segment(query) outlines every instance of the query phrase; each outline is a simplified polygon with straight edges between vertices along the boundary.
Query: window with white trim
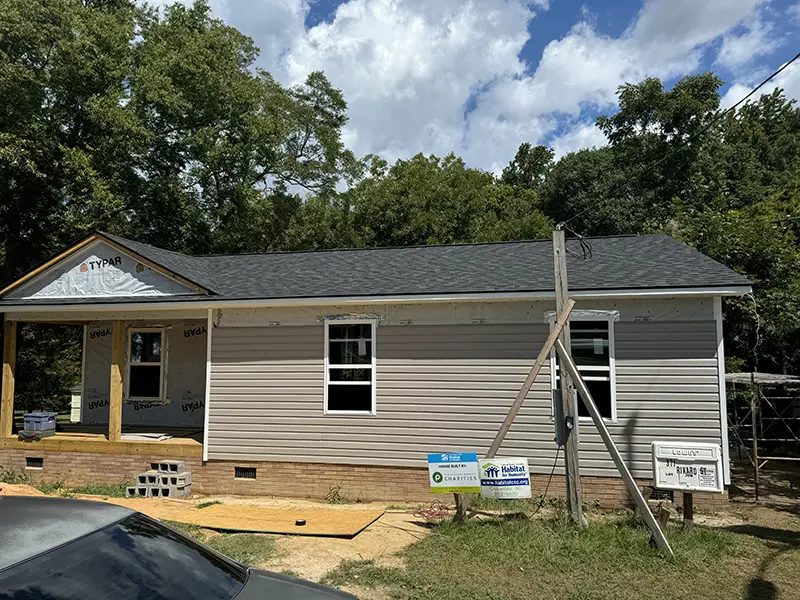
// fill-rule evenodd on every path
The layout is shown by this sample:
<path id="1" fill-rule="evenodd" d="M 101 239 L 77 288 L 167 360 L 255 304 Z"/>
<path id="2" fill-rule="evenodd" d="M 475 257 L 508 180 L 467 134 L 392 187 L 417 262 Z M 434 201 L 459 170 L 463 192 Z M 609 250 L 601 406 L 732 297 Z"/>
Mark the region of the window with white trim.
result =
<path id="1" fill-rule="evenodd" d="M 602 416 L 606 419 L 616 422 L 616 391 L 614 329 L 615 314 L 606 315 L 601 313 L 570 318 L 571 350 L 572 357 L 588 388 Z M 551 383 L 553 389 L 560 389 L 561 382 L 559 362 L 554 352 L 551 356 Z M 590 416 L 582 400 L 578 399 L 578 416 L 587 420 Z"/>
<path id="2" fill-rule="evenodd" d="M 164 329 L 130 329 L 129 334 L 126 386 L 127 386 L 127 395 L 130 399 L 143 400 L 163 399 L 164 375 Z"/>
<path id="3" fill-rule="evenodd" d="M 324 408 L 325 414 L 375 414 L 375 367 L 376 363 L 375 346 L 376 321 L 372 320 L 326 320 L 325 325 L 325 375 Z"/>

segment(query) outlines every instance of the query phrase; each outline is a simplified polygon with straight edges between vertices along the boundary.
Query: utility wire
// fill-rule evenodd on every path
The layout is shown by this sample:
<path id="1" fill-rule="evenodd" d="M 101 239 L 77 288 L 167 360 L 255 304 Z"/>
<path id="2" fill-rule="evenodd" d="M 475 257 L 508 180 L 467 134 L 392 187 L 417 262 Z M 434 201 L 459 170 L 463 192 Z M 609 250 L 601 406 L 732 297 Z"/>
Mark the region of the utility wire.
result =
<path id="1" fill-rule="evenodd" d="M 573 234 L 577 239 L 581 248 L 582 254 L 572 250 L 565 244 L 565 251 L 570 255 L 582 261 L 588 260 L 592 258 L 592 247 L 588 240 L 583 236 L 563 223 L 557 227 Z"/>
<path id="2" fill-rule="evenodd" d="M 681 141 L 657 161 L 644 169 L 621 184 L 606 196 L 601 202 L 605 202 L 617 193 L 628 186 L 637 178 L 652 170 L 667 160 L 673 152 L 685 145 L 693 141 L 708 130 L 713 125 L 729 113 L 736 110 L 738 106 L 745 102 L 751 97 L 760 89 L 792 64 L 800 57 L 800 51 L 797 54 L 782 66 L 771 74 L 745 96 L 728 109 L 719 113 L 697 132 L 684 141 Z M 560 224 L 562 227 L 568 223 L 581 216 L 590 210 L 596 208 L 596 205 L 591 205 Z"/>
<path id="3" fill-rule="evenodd" d="M 548 493 L 549 488 L 553 478 L 558 462 L 561 447 L 558 445 L 556 452 L 554 462 L 546 485 L 543 493 L 540 498 L 538 505 L 529 518 L 531 518 L 537 514 L 544 504 Z"/>

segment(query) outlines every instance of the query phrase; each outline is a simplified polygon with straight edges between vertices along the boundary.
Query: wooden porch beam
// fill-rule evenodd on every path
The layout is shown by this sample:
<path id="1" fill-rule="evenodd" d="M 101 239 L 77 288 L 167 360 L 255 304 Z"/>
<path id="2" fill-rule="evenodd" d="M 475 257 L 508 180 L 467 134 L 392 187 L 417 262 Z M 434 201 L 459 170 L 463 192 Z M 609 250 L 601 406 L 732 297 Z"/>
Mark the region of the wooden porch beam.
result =
<path id="1" fill-rule="evenodd" d="M 109 410 L 109 424 L 108 441 L 113 442 L 119 442 L 121 438 L 123 391 L 123 372 L 125 337 L 124 321 L 116 319 L 113 323 L 112 334 Z"/>
<path id="2" fill-rule="evenodd" d="M 14 415 L 14 397 L 16 362 L 17 326 L 15 321 L 4 321 L 3 350 L 2 390 L 0 397 L 0 438 L 11 437 Z"/>

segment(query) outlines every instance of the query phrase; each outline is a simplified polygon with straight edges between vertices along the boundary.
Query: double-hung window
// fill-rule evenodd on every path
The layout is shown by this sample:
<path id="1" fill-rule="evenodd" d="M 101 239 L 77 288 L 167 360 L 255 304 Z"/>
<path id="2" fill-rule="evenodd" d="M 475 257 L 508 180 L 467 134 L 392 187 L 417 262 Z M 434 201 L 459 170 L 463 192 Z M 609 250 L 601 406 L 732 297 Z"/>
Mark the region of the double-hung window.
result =
<path id="1" fill-rule="evenodd" d="M 375 414 L 375 338 L 376 322 L 372 320 L 326 320 L 325 325 L 325 374 L 324 413 L 329 414 Z"/>
<path id="2" fill-rule="evenodd" d="M 571 348 L 572 357 L 600 412 L 604 419 L 616 421 L 616 390 L 614 340 L 614 314 L 599 313 L 570 318 Z M 554 352 L 551 356 L 551 381 L 553 389 L 561 389 L 561 369 L 558 358 Z M 589 418 L 589 414 L 582 400 L 578 398 L 578 417 Z"/>
<path id="3" fill-rule="evenodd" d="M 127 386 L 127 394 L 130 399 L 141 400 L 148 400 L 163 399 L 164 367 L 164 329 L 133 329 L 129 331 Z"/>

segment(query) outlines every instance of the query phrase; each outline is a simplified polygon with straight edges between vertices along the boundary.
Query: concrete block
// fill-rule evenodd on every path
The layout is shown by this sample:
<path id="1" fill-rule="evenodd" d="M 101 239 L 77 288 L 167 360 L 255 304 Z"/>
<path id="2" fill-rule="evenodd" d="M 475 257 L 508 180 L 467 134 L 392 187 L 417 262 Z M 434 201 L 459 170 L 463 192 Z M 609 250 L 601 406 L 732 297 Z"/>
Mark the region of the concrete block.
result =
<path id="1" fill-rule="evenodd" d="M 162 486 L 183 486 L 191 484 L 191 472 L 183 472 L 181 473 L 167 475 L 163 474 L 159 475 L 159 481 Z"/>
<path id="2" fill-rule="evenodd" d="M 158 484 L 159 473 L 155 471 L 146 471 L 148 472 L 141 473 L 137 475 L 137 485 L 154 485 Z"/>
<path id="3" fill-rule="evenodd" d="M 159 462 L 158 470 L 162 473 L 167 474 L 176 474 L 180 473 L 185 472 L 185 462 L 176 460 L 164 460 Z"/>
<path id="4" fill-rule="evenodd" d="M 146 486 L 135 486 L 136 493 L 136 497 L 152 497 L 152 490 L 150 486 L 144 485 Z"/>
<path id="5" fill-rule="evenodd" d="M 175 494 L 170 497 L 181 498 L 187 497 L 191 495 L 191 485 L 187 485 L 185 486 L 170 486 L 171 492 L 173 494 Z"/>
<path id="6" fill-rule="evenodd" d="M 164 485 L 159 485 L 151 488 L 152 497 L 169 498 L 182 498 L 191 494 L 191 485 L 182 486 Z"/>
<path id="7" fill-rule="evenodd" d="M 125 497 L 136 497 L 137 495 L 137 487 L 135 486 L 128 486 L 130 487 L 126 487 L 126 490 Z"/>

